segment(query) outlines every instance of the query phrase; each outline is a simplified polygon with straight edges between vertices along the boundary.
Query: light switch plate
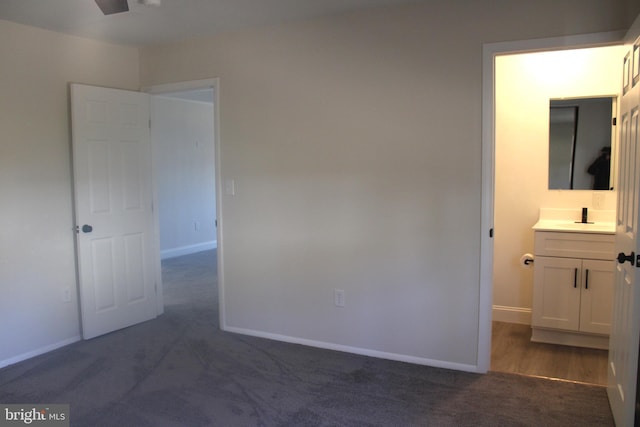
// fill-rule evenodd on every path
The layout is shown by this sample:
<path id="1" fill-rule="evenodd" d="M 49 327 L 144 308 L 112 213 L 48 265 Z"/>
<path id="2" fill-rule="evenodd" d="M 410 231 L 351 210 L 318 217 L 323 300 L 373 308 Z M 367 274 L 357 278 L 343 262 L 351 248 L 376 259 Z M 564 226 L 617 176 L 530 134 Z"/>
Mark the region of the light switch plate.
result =
<path id="1" fill-rule="evenodd" d="M 232 179 L 226 179 L 225 181 L 224 190 L 225 194 L 230 196 L 234 196 L 235 194 L 235 181 Z"/>

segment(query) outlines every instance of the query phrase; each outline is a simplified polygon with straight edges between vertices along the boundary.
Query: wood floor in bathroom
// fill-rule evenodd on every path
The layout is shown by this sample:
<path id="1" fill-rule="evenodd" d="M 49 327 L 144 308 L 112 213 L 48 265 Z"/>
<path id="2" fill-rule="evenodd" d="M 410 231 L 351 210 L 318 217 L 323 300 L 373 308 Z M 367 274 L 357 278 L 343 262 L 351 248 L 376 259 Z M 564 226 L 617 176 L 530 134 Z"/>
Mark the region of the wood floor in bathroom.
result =
<path id="1" fill-rule="evenodd" d="M 516 373 L 520 374 L 560 379 L 607 386 L 607 351 L 549 344 L 530 342 L 531 330 L 530 325 L 525 325 L 493 321 L 492 329 L 491 371 Z"/>

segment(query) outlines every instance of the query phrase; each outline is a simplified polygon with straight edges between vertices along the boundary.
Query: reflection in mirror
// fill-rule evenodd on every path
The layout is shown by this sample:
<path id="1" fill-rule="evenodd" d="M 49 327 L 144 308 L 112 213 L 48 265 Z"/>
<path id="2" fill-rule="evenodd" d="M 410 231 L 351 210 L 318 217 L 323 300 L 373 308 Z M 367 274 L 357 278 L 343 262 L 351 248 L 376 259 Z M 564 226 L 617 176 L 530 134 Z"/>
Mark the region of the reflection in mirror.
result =
<path id="1" fill-rule="evenodd" d="M 612 188 L 610 180 L 612 129 L 612 119 L 615 107 L 614 98 L 610 97 L 601 97 L 597 98 L 589 98 L 550 100 L 549 139 L 549 189 L 604 190 L 608 190 Z"/>

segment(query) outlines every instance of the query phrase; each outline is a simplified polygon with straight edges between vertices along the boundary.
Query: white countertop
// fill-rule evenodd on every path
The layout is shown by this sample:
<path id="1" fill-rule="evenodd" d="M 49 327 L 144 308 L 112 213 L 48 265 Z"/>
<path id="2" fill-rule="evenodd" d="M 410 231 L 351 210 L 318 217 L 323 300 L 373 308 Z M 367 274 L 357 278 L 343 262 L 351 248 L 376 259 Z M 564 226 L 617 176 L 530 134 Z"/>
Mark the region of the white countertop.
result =
<path id="1" fill-rule="evenodd" d="M 532 227 L 536 231 L 570 232 L 577 233 L 587 233 L 610 234 L 615 234 L 615 222 L 604 222 L 584 223 L 572 221 L 558 220 L 545 220 L 541 219 Z"/>
<path id="2" fill-rule="evenodd" d="M 541 208 L 538 222 L 533 226 L 533 230 L 538 231 L 566 232 L 581 233 L 615 234 L 615 211 L 593 210 L 588 210 L 588 223 L 581 223 L 581 209 L 565 209 Z"/>

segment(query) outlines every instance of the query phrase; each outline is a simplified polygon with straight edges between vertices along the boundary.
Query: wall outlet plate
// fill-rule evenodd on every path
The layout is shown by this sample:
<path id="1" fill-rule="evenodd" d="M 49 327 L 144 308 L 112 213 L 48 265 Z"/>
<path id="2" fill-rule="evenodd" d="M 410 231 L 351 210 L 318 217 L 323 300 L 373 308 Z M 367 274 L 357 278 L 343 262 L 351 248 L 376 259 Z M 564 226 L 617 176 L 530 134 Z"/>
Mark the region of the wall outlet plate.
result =
<path id="1" fill-rule="evenodd" d="M 341 289 L 335 289 L 334 292 L 334 300 L 335 306 L 340 307 L 345 307 L 345 291 Z"/>

